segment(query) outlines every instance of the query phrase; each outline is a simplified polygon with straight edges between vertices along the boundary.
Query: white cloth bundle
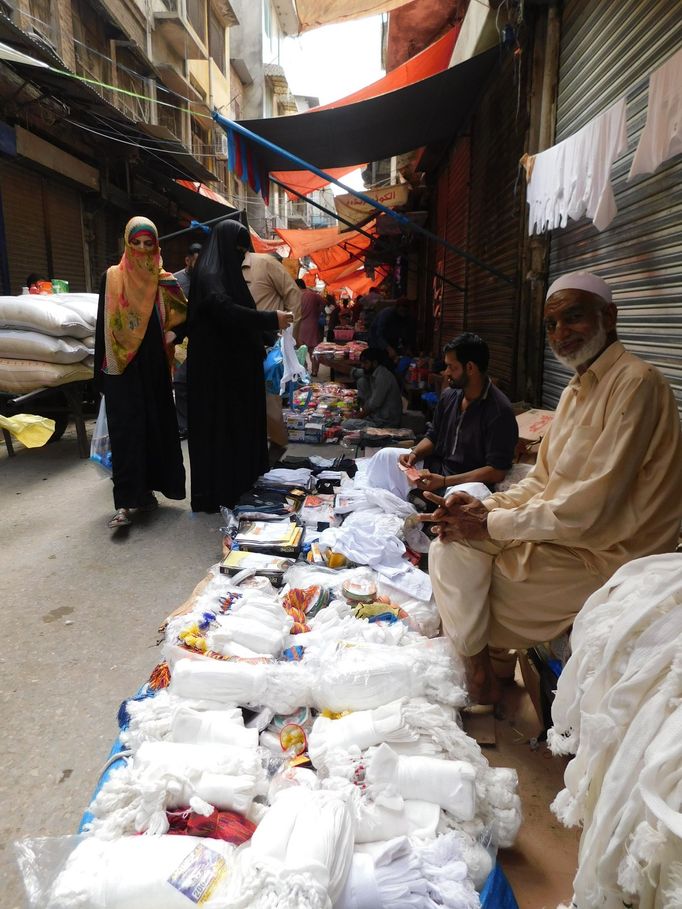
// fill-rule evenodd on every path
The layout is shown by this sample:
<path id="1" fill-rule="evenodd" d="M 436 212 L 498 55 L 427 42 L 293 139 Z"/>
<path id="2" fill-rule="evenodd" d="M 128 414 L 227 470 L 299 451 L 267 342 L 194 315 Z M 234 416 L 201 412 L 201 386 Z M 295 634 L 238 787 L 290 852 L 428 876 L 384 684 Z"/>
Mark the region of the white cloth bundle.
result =
<path id="1" fill-rule="evenodd" d="M 381 706 L 401 697 L 432 697 L 442 702 L 462 706 L 465 702 L 465 695 L 461 686 L 464 668 L 444 638 L 398 647 L 369 644 L 360 644 L 348 647 L 341 645 L 333 652 L 320 651 L 319 669 L 312 683 L 313 706 L 320 710 L 336 712 L 371 709 Z"/>
<path id="2" fill-rule="evenodd" d="M 357 844 L 382 841 L 398 836 L 406 835 L 422 839 L 431 839 L 435 837 L 441 814 L 440 807 L 431 801 L 405 799 L 401 806 L 390 807 L 367 801 L 361 802 L 355 826 L 355 840 Z"/>
<path id="3" fill-rule="evenodd" d="M 317 716 L 308 739 L 310 757 L 318 769 L 324 767 L 326 755 L 336 749 L 348 750 L 354 746 L 362 750 L 386 742 L 416 742 L 419 736 L 407 726 L 404 713 L 406 699 L 399 699 L 373 710 L 357 711 L 333 720 L 323 716 Z"/>
<path id="4" fill-rule="evenodd" d="M 239 855 L 240 893 L 240 907 L 295 907 L 299 909 L 331 906 L 343 889 L 351 864 L 353 852 L 353 828 L 350 813 L 343 800 L 338 794 L 326 791 L 313 791 L 301 786 L 282 790 L 262 819 L 248 845 Z"/>
<path id="5" fill-rule="evenodd" d="M 155 696 L 141 700 L 129 700 L 126 704 L 126 709 L 130 719 L 127 728 L 120 731 L 120 737 L 126 748 L 135 751 L 144 741 L 159 741 L 171 737 L 173 718 L 178 710 L 197 712 L 203 712 L 206 708 L 202 701 L 179 698 L 170 694 L 167 689 L 161 689 Z M 211 720 L 211 725 L 229 724 L 230 728 L 244 726 L 241 709 L 236 706 L 212 712 L 220 714 Z"/>
<path id="6" fill-rule="evenodd" d="M 553 708 L 554 729 L 550 731 L 549 742 L 554 752 L 576 752 L 565 773 L 565 787 L 551 807 L 566 825 L 582 824 L 578 871 L 574 880 L 574 901 L 577 907 L 599 905 L 608 909 L 636 899 L 641 908 L 676 905 L 670 894 L 680 895 L 682 880 L 682 819 L 678 811 L 682 794 L 681 764 L 682 718 L 678 709 L 682 692 L 682 562 L 679 555 L 671 554 L 635 560 L 617 571 L 608 583 L 590 597 L 575 621 L 571 642 L 574 651 L 560 678 Z"/>
<path id="7" fill-rule="evenodd" d="M 177 875 L 180 867 L 194 853 L 213 869 L 217 879 L 217 889 L 200 904 L 208 909 L 225 906 L 221 893 L 221 883 L 225 882 L 233 860 L 234 846 L 222 841 L 185 836 L 170 836 L 148 837 L 133 836 L 106 841 L 91 837 L 81 841 L 72 853 L 54 884 L 46 909 L 185 909 L 190 903 L 187 896 L 177 887 L 182 885 Z"/>
<path id="8" fill-rule="evenodd" d="M 70 292 L 50 295 L 49 300 L 78 314 L 85 324 L 91 326 L 91 333 L 94 334 L 97 319 L 98 299 L 98 294 L 94 293 L 76 292 Z"/>
<path id="9" fill-rule="evenodd" d="M 207 657 L 180 659 L 172 666 L 170 693 L 181 697 L 205 700 L 208 706 L 241 706 L 252 707 L 267 706 L 276 714 L 288 715 L 301 706 L 312 706 L 312 697 L 310 689 L 310 674 L 307 667 L 301 662 L 269 663 L 225 662 Z"/>
<path id="10" fill-rule="evenodd" d="M 170 694 L 186 698 L 208 699 L 230 706 L 258 706 L 265 703 L 264 698 L 267 681 L 265 664 L 233 662 L 223 662 L 208 658 L 203 660 L 191 659 L 180 659 L 173 668 L 169 688 Z"/>
<path id="11" fill-rule="evenodd" d="M 229 650 L 234 644 L 247 648 L 255 654 L 265 654 L 273 656 L 280 654 L 284 647 L 289 632 L 276 628 L 270 627 L 261 619 L 244 617 L 238 613 L 234 615 L 220 616 L 208 631 L 206 637 L 210 648 L 224 655 L 232 655 Z"/>
<path id="12" fill-rule="evenodd" d="M 448 909 L 479 909 L 480 901 L 465 864 L 463 838 L 453 832 L 441 836 L 426 845 L 414 845 L 405 837 L 397 837 L 385 842 L 359 846 L 354 853 L 351 870 L 343 892 L 335 905 L 335 909 L 401 909 L 408 906 L 417 909 L 435 909 L 444 905 Z"/>
<path id="13" fill-rule="evenodd" d="M 387 568 L 401 568 L 405 549 L 404 545 L 395 535 L 375 536 L 372 523 L 370 527 L 364 526 L 348 526 L 344 523 L 341 527 L 327 529 L 320 534 L 319 543 L 321 548 L 340 552 L 352 561 L 362 565 L 367 565 L 380 572 Z"/>
<path id="14" fill-rule="evenodd" d="M 396 794 L 401 799 L 420 799 L 437 804 L 458 820 L 465 821 L 474 819 L 476 809 L 475 770 L 471 764 L 461 761 L 452 761 L 429 757 L 409 757 L 397 755 L 386 743 L 368 752 L 365 778 L 373 799 L 388 804 L 401 804 L 395 801 Z"/>
<path id="15" fill-rule="evenodd" d="M 219 744 L 230 745 L 248 750 L 257 748 L 259 743 L 258 729 L 246 729 L 242 723 L 233 722 L 233 710 L 198 710 L 186 705 L 180 704 L 172 709 L 170 724 L 170 740 L 178 743 L 201 744 Z"/>
<path id="16" fill-rule="evenodd" d="M 126 766 L 114 768 L 93 801 L 91 808 L 94 818 L 90 829 L 102 838 L 107 839 L 135 832 L 162 834 L 168 830 L 166 810 L 190 807 L 199 813 L 209 815 L 214 808 L 247 813 L 255 796 L 265 790 L 264 773 L 257 752 L 223 745 L 198 745 L 167 742 L 148 742 L 141 745 L 135 757 Z"/>
<path id="17" fill-rule="evenodd" d="M 356 619 L 348 603 L 344 600 L 332 600 L 330 604 L 310 621 L 311 631 L 290 636 L 288 645 L 299 644 L 305 648 L 307 661 L 319 661 L 323 653 L 329 653 L 335 644 L 341 642 L 348 643 L 388 645 L 395 647 L 409 643 L 417 643 L 422 638 L 402 622 L 395 622 L 390 624 Z"/>

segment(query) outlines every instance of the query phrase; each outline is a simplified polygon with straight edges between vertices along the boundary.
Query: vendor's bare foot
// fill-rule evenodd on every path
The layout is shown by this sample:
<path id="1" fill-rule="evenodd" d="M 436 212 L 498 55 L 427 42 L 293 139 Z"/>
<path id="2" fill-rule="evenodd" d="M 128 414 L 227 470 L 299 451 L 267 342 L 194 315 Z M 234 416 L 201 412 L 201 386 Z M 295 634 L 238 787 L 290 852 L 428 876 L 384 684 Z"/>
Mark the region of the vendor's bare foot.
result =
<path id="1" fill-rule="evenodd" d="M 486 647 L 484 650 L 473 656 L 465 658 L 465 664 L 468 692 L 472 703 L 484 705 L 498 704 L 502 698 L 502 689 L 499 681 L 493 672 L 489 654 Z"/>

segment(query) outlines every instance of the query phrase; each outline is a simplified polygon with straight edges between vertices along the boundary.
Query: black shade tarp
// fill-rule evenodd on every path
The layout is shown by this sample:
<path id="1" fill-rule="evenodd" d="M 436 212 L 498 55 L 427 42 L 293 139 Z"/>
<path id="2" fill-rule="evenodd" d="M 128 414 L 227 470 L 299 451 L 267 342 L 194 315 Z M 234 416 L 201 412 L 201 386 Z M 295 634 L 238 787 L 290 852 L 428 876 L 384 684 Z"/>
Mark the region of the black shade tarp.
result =
<path id="1" fill-rule="evenodd" d="M 499 57 L 499 49 L 494 48 L 456 66 L 406 87 L 374 98 L 332 109 L 276 118 L 240 121 L 241 126 L 320 168 L 349 166 L 361 162 L 380 160 L 408 152 L 425 145 L 450 140 L 455 136 L 472 110 L 490 71 Z M 280 154 L 259 145 L 258 160 L 268 171 L 302 169 Z"/>

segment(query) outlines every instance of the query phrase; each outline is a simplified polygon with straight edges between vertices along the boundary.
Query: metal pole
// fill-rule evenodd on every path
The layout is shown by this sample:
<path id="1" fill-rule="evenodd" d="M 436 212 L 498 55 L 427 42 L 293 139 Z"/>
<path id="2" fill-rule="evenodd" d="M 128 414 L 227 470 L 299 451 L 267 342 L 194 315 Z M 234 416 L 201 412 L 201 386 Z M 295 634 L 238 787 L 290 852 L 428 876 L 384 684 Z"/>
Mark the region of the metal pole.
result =
<path id="1" fill-rule="evenodd" d="M 353 189 L 319 168 L 253 132 L 236 122 L 228 119 L 214 110 L 213 117 L 223 128 L 228 128 L 266 148 L 286 158 L 300 168 L 311 171 L 327 182 L 332 183 L 374 208 L 391 217 L 407 229 L 421 234 L 445 247 L 458 256 L 467 260 L 512 286 L 516 284 L 515 279 L 509 277 L 497 269 L 483 262 L 476 257 L 453 245 L 443 238 L 423 227 L 411 221 L 403 215 L 396 212 L 363 193 Z"/>

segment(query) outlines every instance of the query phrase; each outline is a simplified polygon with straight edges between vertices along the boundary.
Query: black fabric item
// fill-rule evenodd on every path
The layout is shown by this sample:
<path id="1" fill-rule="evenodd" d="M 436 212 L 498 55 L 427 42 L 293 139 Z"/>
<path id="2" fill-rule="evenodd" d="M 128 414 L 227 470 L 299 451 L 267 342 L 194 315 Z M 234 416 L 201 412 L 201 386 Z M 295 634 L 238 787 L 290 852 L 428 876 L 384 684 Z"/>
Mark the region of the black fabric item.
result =
<path id="1" fill-rule="evenodd" d="M 159 491 L 167 498 L 181 500 L 185 498 L 185 475 L 170 377 L 160 324 L 155 310 L 136 355 L 120 376 L 108 375 L 101 371 L 104 355 L 104 307 L 106 278 L 104 274 L 100 286 L 95 350 L 96 376 L 99 388 L 104 394 L 112 456 L 114 508 L 134 508 L 144 504 L 150 491 Z"/>
<path id="2" fill-rule="evenodd" d="M 232 507 L 239 498 L 268 467 L 265 390 L 263 366 L 264 350 L 261 338 L 263 331 L 276 329 L 278 324 L 276 312 L 258 312 L 241 272 L 243 254 L 237 247 L 249 248 L 249 231 L 242 225 L 230 220 L 217 224 L 192 273 L 188 322 L 187 383 L 189 444 L 191 472 L 191 506 L 193 511 L 215 512 L 222 505 Z"/>
<path id="3" fill-rule="evenodd" d="M 310 112 L 292 116 L 240 121 L 240 125 L 318 167 L 326 168 L 355 165 L 359 162 L 381 160 L 427 145 L 452 139 L 459 131 L 473 107 L 489 73 L 499 56 L 499 50 L 494 48 L 442 72 L 401 89 L 367 100 L 317 112 Z M 259 161 L 268 171 L 302 169 L 281 154 L 258 145 L 255 149 Z M 217 122 L 223 124 L 224 119 L 217 115 Z"/>

